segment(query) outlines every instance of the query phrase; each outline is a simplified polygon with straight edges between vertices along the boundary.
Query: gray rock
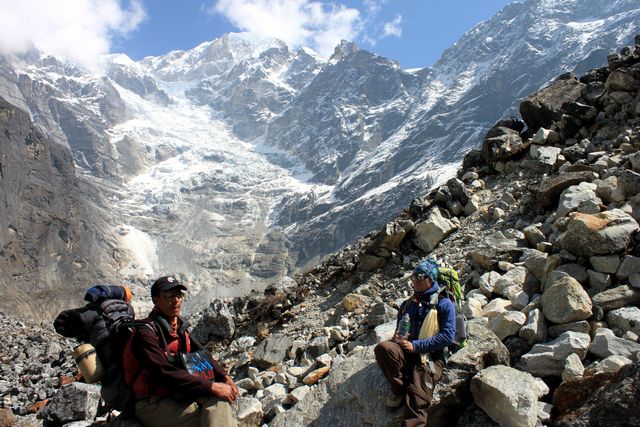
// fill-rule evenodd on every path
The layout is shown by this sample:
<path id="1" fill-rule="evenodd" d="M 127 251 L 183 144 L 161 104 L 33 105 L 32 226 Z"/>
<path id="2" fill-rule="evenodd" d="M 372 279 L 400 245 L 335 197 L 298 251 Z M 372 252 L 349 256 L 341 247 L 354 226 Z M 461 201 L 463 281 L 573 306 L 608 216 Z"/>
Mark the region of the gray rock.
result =
<path id="1" fill-rule="evenodd" d="M 574 263 L 564 264 L 559 266 L 556 270 L 562 272 L 566 273 L 582 284 L 588 282 L 588 275 L 587 271 L 584 266 Z"/>
<path id="2" fill-rule="evenodd" d="M 622 367 L 633 363 L 633 361 L 627 358 L 622 356 L 615 355 L 613 356 L 608 356 L 595 365 L 597 366 L 590 368 L 590 372 L 601 373 L 617 373 Z"/>
<path id="3" fill-rule="evenodd" d="M 577 354 L 570 354 L 567 358 L 564 365 L 564 369 L 561 376 L 562 381 L 568 381 L 582 376 L 584 372 L 584 367 L 580 358 Z"/>
<path id="4" fill-rule="evenodd" d="M 390 222 L 383 227 L 374 240 L 369 250 L 374 255 L 386 258 L 390 257 L 392 253 L 397 251 L 400 244 L 406 234 L 406 230 L 397 222 Z"/>
<path id="5" fill-rule="evenodd" d="M 556 214 L 559 218 L 565 216 L 570 212 L 577 210 L 581 212 L 585 211 L 580 207 L 586 204 L 597 205 L 602 204 L 602 200 L 597 197 L 595 191 L 597 187 L 594 183 L 583 182 L 577 185 L 572 186 L 568 188 L 561 193 L 559 203 Z"/>
<path id="6" fill-rule="evenodd" d="M 626 255 L 622 260 L 621 264 L 616 272 L 616 277 L 621 280 L 627 279 L 633 274 L 640 273 L 640 257 L 636 257 L 631 255 Z"/>
<path id="7" fill-rule="evenodd" d="M 396 319 L 398 311 L 386 304 L 381 302 L 373 305 L 369 313 L 368 322 L 369 327 L 375 327 L 382 324 Z"/>
<path id="8" fill-rule="evenodd" d="M 548 255 L 538 250 L 534 249 L 529 249 L 524 252 L 520 260 L 525 262 L 525 266 L 539 281 L 543 280 L 545 273 L 545 267 Z"/>
<path id="9" fill-rule="evenodd" d="M 475 403 L 497 423 L 506 426 L 536 427 L 538 419 L 537 415 L 538 399 L 549 392 L 549 388 L 543 381 L 528 374 L 506 366 L 496 365 L 484 369 L 474 376 L 471 383 L 471 391 Z"/>
<path id="10" fill-rule="evenodd" d="M 545 318 L 555 323 L 567 323 L 586 319 L 590 317 L 592 313 L 592 304 L 588 294 L 576 280 L 569 276 L 563 276 L 547 285 L 541 298 L 541 305 Z"/>
<path id="11" fill-rule="evenodd" d="M 93 419 L 96 414 L 100 397 L 100 387 L 83 383 L 75 382 L 62 387 L 45 408 L 41 412 L 42 418 L 50 422 L 60 425 L 76 421 L 81 421 Z"/>
<path id="12" fill-rule="evenodd" d="M 549 207 L 555 205 L 562 192 L 571 186 L 579 184 L 583 182 L 591 182 L 595 180 L 597 176 L 592 172 L 584 171 L 582 172 L 570 172 L 549 176 L 543 179 L 537 194 L 538 200 L 542 206 Z"/>
<path id="13" fill-rule="evenodd" d="M 258 399 L 251 397 L 240 397 L 233 403 L 232 407 L 235 413 L 235 416 L 239 426 L 248 427 L 252 427 L 260 425 L 264 416 L 262 405 Z"/>
<path id="14" fill-rule="evenodd" d="M 509 336 L 516 335 L 520 329 L 525 323 L 527 319 L 526 315 L 518 311 L 504 311 L 506 312 L 497 313 L 489 318 L 488 328 L 497 335 L 499 339 L 503 340 Z"/>
<path id="15" fill-rule="evenodd" d="M 494 271 L 490 271 L 485 273 L 480 277 L 479 282 L 479 288 L 481 292 L 489 298 L 494 291 L 496 282 L 501 278 L 500 274 Z"/>
<path id="16" fill-rule="evenodd" d="M 640 87 L 640 80 L 636 79 L 628 70 L 624 69 L 618 69 L 612 71 L 607 78 L 605 84 L 605 88 L 611 91 L 627 91 L 632 92 L 638 90 Z"/>
<path id="17" fill-rule="evenodd" d="M 310 356 L 314 358 L 319 356 L 329 351 L 329 338 L 326 336 L 319 336 L 312 339 L 309 343 L 307 347 L 307 351 Z"/>
<path id="18" fill-rule="evenodd" d="M 416 240 L 416 244 L 423 250 L 430 253 L 443 239 L 456 230 L 457 230 L 458 226 L 442 215 L 439 208 L 434 207 L 426 220 L 417 224 L 415 228 Z"/>
<path id="19" fill-rule="evenodd" d="M 592 342 L 589 348 L 589 351 L 598 357 L 603 358 L 615 355 L 622 356 L 635 361 L 637 360 L 638 352 L 640 352 L 640 344 L 629 341 L 623 338 L 616 337 L 612 330 L 605 328 L 599 328 L 596 332 Z"/>
<path id="20" fill-rule="evenodd" d="M 379 325 L 374 328 L 374 331 L 376 342 L 387 341 L 385 340 L 390 340 L 395 332 L 396 326 L 396 321 L 394 320 L 383 324 Z"/>
<path id="21" fill-rule="evenodd" d="M 589 278 L 589 286 L 592 291 L 601 292 L 610 287 L 612 283 L 610 275 L 593 271 L 588 269 L 587 273 Z"/>
<path id="22" fill-rule="evenodd" d="M 607 312 L 606 320 L 610 327 L 615 327 L 625 332 L 631 331 L 636 334 L 640 334 L 640 308 L 636 307 L 624 307 Z"/>
<path id="23" fill-rule="evenodd" d="M 606 290 L 597 294 L 592 297 L 592 302 L 594 306 L 600 306 L 604 311 L 612 310 L 626 306 L 635 305 L 640 304 L 640 289 L 633 288 L 627 285 L 623 285 L 610 289 Z"/>
<path id="24" fill-rule="evenodd" d="M 625 170 L 618 178 L 618 186 L 623 193 L 628 197 L 634 196 L 640 193 L 640 173 L 633 171 L 629 170 Z"/>
<path id="25" fill-rule="evenodd" d="M 569 76 L 562 76 L 544 88 L 532 95 L 528 97 L 520 104 L 519 111 L 524 121 L 530 130 L 536 131 L 541 127 L 550 128 L 553 121 L 559 121 L 562 116 L 562 105 L 566 102 L 574 101 L 578 99 L 585 85 L 579 82 L 574 74 Z"/>
<path id="26" fill-rule="evenodd" d="M 531 157 L 538 160 L 539 165 L 541 165 L 543 170 L 552 171 L 556 163 L 561 152 L 561 148 L 555 147 L 549 147 L 534 145 L 530 145 L 530 151 Z"/>
<path id="27" fill-rule="evenodd" d="M 612 274 L 616 272 L 620 264 L 620 260 L 619 256 L 615 255 L 605 255 L 601 256 L 593 256 L 589 258 L 589 260 L 594 270 L 601 273 Z"/>
<path id="28" fill-rule="evenodd" d="M 291 339 L 287 336 L 279 334 L 275 334 L 266 339 L 259 344 L 254 353 L 254 360 L 257 365 L 266 368 L 276 365 L 282 362 L 285 358 L 289 349 L 293 343 Z"/>
<path id="29" fill-rule="evenodd" d="M 519 336 L 522 338 L 531 346 L 538 343 L 546 341 L 548 332 L 546 323 L 544 317 L 539 309 L 534 309 L 529 312 L 526 322 L 519 331 Z"/>
<path id="30" fill-rule="evenodd" d="M 550 326 L 548 329 L 549 337 L 555 338 L 561 335 L 562 333 L 570 331 L 571 332 L 576 332 L 586 334 L 590 334 L 590 327 L 589 322 L 584 320 L 582 321 L 572 322 L 563 324 Z"/>
<path id="31" fill-rule="evenodd" d="M 525 227 L 523 231 L 526 239 L 530 246 L 535 247 L 540 243 L 544 242 L 546 238 L 544 234 L 540 230 L 537 226 L 533 225 L 529 225 L 531 226 Z"/>
<path id="32" fill-rule="evenodd" d="M 224 302 L 219 300 L 215 300 L 202 312 L 198 314 L 192 322 L 191 329 L 192 334 L 201 342 L 205 343 L 212 340 L 232 339 L 235 332 L 235 327 L 234 316 Z"/>
<path id="33" fill-rule="evenodd" d="M 494 164 L 501 161 L 503 162 L 525 151 L 530 146 L 530 141 L 523 141 L 518 131 L 513 130 L 505 127 L 495 126 L 487 132 L 481 150 L 482 159 L 489 164 Z"/>
<path id="34" fill-rule="evenodd" d="M 566 358 L 573 353 L 577 354 L 582 361 L 588 352 L 591 341 L 589 335 L 575 332 L 565 332 L 556 339 L 547 343 L 534 345 L 531 351 L 522 356 L 517 368 L 539 376 L 561 376 Z"/>
<path id="35" fill-rule="evenodd" d="M 587 257 L 615 253 L 625 250 L 631 241 L 631 237 L 638 228 L 638 223 L 629 215 L 618 209 L 613 209 L 596 215 L 577 213 L 570 217 L 567 229 L 557 240 L 558 245 L 576 255 Z"/>

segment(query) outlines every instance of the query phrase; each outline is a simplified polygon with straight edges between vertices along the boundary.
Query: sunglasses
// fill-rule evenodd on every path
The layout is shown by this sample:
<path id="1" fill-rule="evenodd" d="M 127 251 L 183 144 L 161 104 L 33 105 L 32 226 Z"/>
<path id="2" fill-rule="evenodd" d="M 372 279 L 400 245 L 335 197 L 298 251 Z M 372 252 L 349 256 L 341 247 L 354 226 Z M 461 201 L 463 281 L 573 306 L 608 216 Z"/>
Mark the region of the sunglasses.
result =
<path id="1" fill-rule="evenodd" d="M 166 300 L 170 300 L 174 298 L 181 299 L 185 298 L 184 297 L 184 294 L 181 292 L 161 292 L 159 296 Z"/>
<path id="2" fill-rule="evenodd" d="M 416 281 L 420 281 L 424 280 L 429 276 L 427 276 L 423 274 L 417 274 L 415 273 L 411 275 L 411 279 Z"/>

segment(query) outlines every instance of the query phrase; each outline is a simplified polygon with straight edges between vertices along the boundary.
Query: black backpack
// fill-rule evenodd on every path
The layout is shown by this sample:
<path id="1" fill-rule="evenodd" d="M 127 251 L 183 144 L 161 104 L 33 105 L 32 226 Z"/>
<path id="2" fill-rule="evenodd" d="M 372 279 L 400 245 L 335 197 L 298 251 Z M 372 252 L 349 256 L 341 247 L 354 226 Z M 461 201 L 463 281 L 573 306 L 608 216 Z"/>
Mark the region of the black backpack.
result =
<path id="1" fill-rule="evenodd" d="M 98 286 L 88 290 L 84 300 L 90 301 L 85 307 L 62 311 L 54 321 L 54 328 L 60 334 L 69 338 L 73 338 L 83 343 L 90 343 L 94 348 L 104 370 L 104 374 L 100 380 L 101 388 L 101 397 L 104 404 L 99 406 L 98 415 L 103 414 L 112 409 L 118 410 L 128 415 L 133 415 L 135 411 L 135 396 L 132 389 L 125 381 L 123 362 L 124 349 L 135 328 L 147 324 L 147 321 L 136 321 L 134 309 L 127 300 L 127 292 L 121 291 L 124 287 Z"/>

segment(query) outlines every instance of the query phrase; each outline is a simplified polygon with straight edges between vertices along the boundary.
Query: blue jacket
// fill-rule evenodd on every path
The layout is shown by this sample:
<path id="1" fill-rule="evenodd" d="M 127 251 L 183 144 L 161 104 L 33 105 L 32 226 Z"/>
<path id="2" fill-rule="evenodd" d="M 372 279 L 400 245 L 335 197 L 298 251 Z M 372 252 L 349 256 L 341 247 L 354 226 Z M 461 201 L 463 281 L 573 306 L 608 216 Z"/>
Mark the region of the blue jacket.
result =
<path id="1" fill-rule="evenodd" d="M 437 305 L 438 315 L 438 321 L 440 328 L 439 333 L 430 338 L 419 340 L 418 337 L 422 324 L 431 307 L 429 302 L 432 295 L 440 290 L 440 285 L 435 282 L 430 289 L 421 293 L 416 293 L 402 304 L 398 313 L 397 326 L 404 314 L 408 312 L 410 319 L 410 326 L 409 339 L 412 343 L 414 348 L 414 353 L 428 353 L 441 352 L 446 347 L 452 343 L 455 336 L 456 328 L 456 312 L 455 307 L 449 298 L 443 297 L 439 298 Z"/>

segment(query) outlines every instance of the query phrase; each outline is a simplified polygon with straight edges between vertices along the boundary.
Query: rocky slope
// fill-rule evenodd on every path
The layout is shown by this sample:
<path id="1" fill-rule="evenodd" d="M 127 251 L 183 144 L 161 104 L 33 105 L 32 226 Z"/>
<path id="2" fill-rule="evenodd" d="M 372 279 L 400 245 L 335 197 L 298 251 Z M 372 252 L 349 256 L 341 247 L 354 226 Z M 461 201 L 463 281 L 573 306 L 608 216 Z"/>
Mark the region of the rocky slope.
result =
<path id="1" fill-rule="evenodd" d="M 456 178 L 413 201 L 403 213 L 380 230 L 362 238 L 300 276 L 248 297 L 214 301 L 207 309 L 193 317 L 194 333 L 207 341 L 231 371 L 244 394 L 234 406 L 242 426 L 398 425 L 401 411 L 386 411 L 383 404 L 388 388 L 372 357 L 373 345 L 392 334 L 397 306 L 409 293 L 408 278 L 416 262 L 427 255 L 457 268 L 466 287 L 464 311 L 468 318 L 469 345 L 452 355 L 431 407 L 429 425 L 491 426 L 496 425 L 538 426 L 635 425 L 640 421 L 637 397 L 640 380 L 640 226 L 640 36 L 634 45 L 608 57 L 608 67 L 594 69 L 578 77 L 566 73 L 523 101 L 518 108 L 524 121 L 509 117 L 496 123 L 482 140 L 482 148 L 468 153 Z M 89 415 L 96 399 L 96 390 L 75 382 L 63 388 L 40 413 L 18 420 L 38 423 L 39 416 L 58 426 Z M 27 370 L 9 370 L 2 394 L 11 398 L 14 411 L 24 415 L 28 400 L 50 395 L 52 390 L 35 391 Z M 4 360 L 23 357 L 29 350 L 0 348 Z M 54 357 L 41 361 L 48 366 L 67 365 Z M 85 409 L 70 416 L 64 404 Z M 20 382 L 27 390 L 12 386 Z M 4 328 L 16 328 L 11 321 Z"/>

